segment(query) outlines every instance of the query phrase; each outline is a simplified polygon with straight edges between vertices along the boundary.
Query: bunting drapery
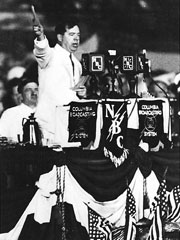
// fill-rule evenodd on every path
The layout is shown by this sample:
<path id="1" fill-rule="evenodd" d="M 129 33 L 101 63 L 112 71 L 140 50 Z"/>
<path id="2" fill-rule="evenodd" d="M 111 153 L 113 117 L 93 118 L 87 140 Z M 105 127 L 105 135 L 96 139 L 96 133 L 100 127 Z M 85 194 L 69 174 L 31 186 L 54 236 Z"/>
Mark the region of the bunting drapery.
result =
<path id="1" fill-rule="evenodd" d="M 73 210 L 74 211 L 70 211 L 70 215 L 67 216 L 68 212 L 65 208 L 66 216 L 67 221 L 73 221 L 73 226 L 79 226 L 80 236 L 84 230 L 89 234 L 88 213 L 88 207 L 89 207 L 103 218 L 110 222 L 113 227 L 113 231 L 117 231 L 118 228 L 125 226 L 125 217 L 126 195 L 126 190 L 116 198 L 112 200 L 108 201 L 98 201 L 91 195 L 83 189 L 72 175 L 67 167 L 65 185 L 64 200 L 66 204 L 70 205 Z M 17 240 L 19 235 L 21 240 L 27 239 L 27 225 L 29 225 L 29 229 L 35 227 L 39 235 L 39 239 L 44 239 L 41 237 L 45 235 L 44 231 L 52 231 L 53 229 L 52 224 L 54 227 L 54 218 L 53 209 L 56 204 L 56 195 L 51 193 L 55 191 L 56 187 L 56 167 L 54 167 L 51 172 L 48 173 L 41 176 L 39 181 L 37 185 L 39 189 L 32 200 L 14 229 L 9 232 L 6 236 L 8 240 Z M 136 215 L 137 219 L 141 219 L 143 215 L 142 204 L 143 198 L 143 194 L 139 188 L 143 183 L 143 177 L 138 168 L 130 184 L 131 189 L 134 196 L 136 200 L 136 206 L 135 206 L 137 214 Z M 151 188 L 156 186 L 156 191 L 158 186 L 158 181 L 153 173 L 148 177 L 149 187 Z M 36 240 L 37 235 L 33 237 L 33 233 L 31 232 L 32 239 Z M 68 227 L 71 229 L 72 225 Z M 75 238 L 68 238 L 71 239 L 77 239 Z M 151 196 L 151 200 L 154 198 Z"/>
<path id="2" fill-rule="evenodd" d="M 138 161 L 134 159 L 127 159 L 120 167 L 115 168 L 112 162 L 107 159 L 103 158 L 103 153 L 98 151 L 77 151 L 77 149 L 71 149 L 71 151 L 66 151 L 66 158 L 58 158 L 59 154 L 56 153 L 53 161 L 49 162 L 50 166 L 53 162 L 60 166 L 66 163 L 72 178 L 76 179 L 76 185 L 78 185 L 85 191 L 88 196 L 92 196 L 96 202 L 102 203 L 103 213 L 104 211 L 104 201 L 109 202 L 119 197 L 123 197 L 127 187 L 126 185 L 125 176 L 128 176 L 128 182 L 133 182 L 138 169 L 138 178 L 135 184 L 136 188 L 132 188 L 134 197 L 137 201 L 137 211 L 138 213 L 142 206 L 140 203 L 142 198 L 138 199 L 138 194 L 142 189 L 141 183 L 143 183 L 143 176 L 144 170 L 142 167 L 145 158 L 141 156 L 141 151 L 137 154 L 138 158 Z M 148 165 L 148 168 L 155 170 L 155 173 L 147 174 L 147 187 L 148 195 L 152 200 L 156 194 L 157 189 L 154 188 L 154 178 L 158 184 L 157 178 L 161 179 L 164 172 L 165 166 L 168 166 L 167 177 L 166 175 L 168 189 L 172 189 L 173 185 L 177 185 L 179 181 L 179 163 L 178 165 L 179 157 L 179 151 L 174 149 L 170 150 L 163 150 L 157 153 L 151 153 L 149 157 L 146 161 L 152 161 L 153 165 Z M 28 235 L 35 239 L 37 232 L 39 232 L 40 240 L 42 235 L 47 237 L 49 235 L 44 233 L 47 231 L 51 232 L 51 230 L 55 228 L 54 215 L 54 205 L 47 211 L 42 211 L 47 214 L 51 210 L 52 216 L 50 213 L 48 223 L 39 223 L 34 221 L 35 215 L 38 216 L 35 212 L 35 205 L 37 210 L 37 200 L 42 193 L 42 187 L 40 187 L 41 191 L 37 192 L 25 213 L 22 217 L 20 221 L 21 224 L 18 224 L 15 229 L 19 229 L 20 225 L 24 228 L 21 232 L 20 237 L 27 239 Z M 75 236 L 75 233 L 84 237 L 78 238 L 84 240 L 88 237 L 87 228 L 87 220 L 86 223 L 86 227 L 82 225 L 82 223 L 77 216 L 80 216 L 74 210 L 72 202 L 65 202 L 66 208 L 67 220 L 69 228 L 73 227 L 73 231 L 69 231 L 69 235 L 74 236 L 74 239 L 79 240 Z M 44 192 L 43 204 L 39 202 L 41 207 L 47 204 L 47 192 Z M 103 216 L 102 211 L 91 205 L 90 207 L 98 213 Z M 31 152 L 27 156 L 30 158 L 36 159 L 34 154 Z M 20 151 L 18 160 L 21 162 L 21 156 L 25 155 Z M 68 196 L 75 196 L 71 190 Z M 8 239 L 13 240 L 15 233 Z M 38 158 L 38 163 L 34 160 L 33 164 L 40 164 Z M 45 182 L 45 189 L 47 189 L 48 184 Z M 142 217 L 141 213 L 137 219 L 137 220 Z M 23 163 L 27 163 L 31 160 L 29 159 Z M 8 150 L 8 154 L 13 155 Z M 38 153 L 38 156 L 42 156 L 42 154 Z M 44 164 L 46 158 L 43 157 Z M 11 160 L 6 159 L 6 163 Z M 50 175 L 52 180 L 54 175 Z M 124 207 L 126 203 L 122 201 Z M 78 192 L 78 198 L 81 198 Z M 84 213 L 81 206 L 81 212 Z M 34 224 L 36 230 L 32 231 L 34 228 Z M 87 207 L 86 209 L 86 217 L 87 215 Z M 75 203 L 80 202 L 76 200 Z M 55 189 L 51 189 L 53 192 Z M 124 197 L 125 202 L 126 197 Z"/>

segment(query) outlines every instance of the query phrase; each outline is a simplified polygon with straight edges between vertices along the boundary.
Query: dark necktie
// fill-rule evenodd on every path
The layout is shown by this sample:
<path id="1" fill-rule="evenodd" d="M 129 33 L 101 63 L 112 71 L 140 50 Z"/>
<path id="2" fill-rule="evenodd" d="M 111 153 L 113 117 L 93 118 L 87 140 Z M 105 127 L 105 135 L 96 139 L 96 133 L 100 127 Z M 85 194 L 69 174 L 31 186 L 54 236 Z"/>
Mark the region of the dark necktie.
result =
<path id="1" fill-rule="evenodd" d="M 72 59 L 72 54 L 70 52 L 70 58 L 72 66 L 73 72 L 73 77 L 74 75 L 74 63 Z"/>

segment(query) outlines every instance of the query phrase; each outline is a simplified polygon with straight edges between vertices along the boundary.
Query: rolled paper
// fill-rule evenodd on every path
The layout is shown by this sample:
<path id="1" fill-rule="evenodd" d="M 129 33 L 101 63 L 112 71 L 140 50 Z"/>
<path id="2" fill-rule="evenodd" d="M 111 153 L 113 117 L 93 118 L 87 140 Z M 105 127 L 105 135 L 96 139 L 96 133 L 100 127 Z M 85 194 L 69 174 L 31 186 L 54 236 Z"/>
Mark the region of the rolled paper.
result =
<path id="1" fill-rule="evenodd" d="M 36 26 L 40 25 L 40 22 L 38 17 L 35 11 L 35 9 L 33 5 L 31 5 L 31 8 L 33 16 L 33 21 L 34 25 L 38 25 Z"/>
<path id="2" fill-rule="evenodd" d="M 84 86 L 84 85 L 88 80 L 90 77 L 86 77 L 85 76 L 81 77 L 81 78 L 77 84 L 73 87 L 70 89 L 76 91 L 77 90 L 81 87 Z"/>

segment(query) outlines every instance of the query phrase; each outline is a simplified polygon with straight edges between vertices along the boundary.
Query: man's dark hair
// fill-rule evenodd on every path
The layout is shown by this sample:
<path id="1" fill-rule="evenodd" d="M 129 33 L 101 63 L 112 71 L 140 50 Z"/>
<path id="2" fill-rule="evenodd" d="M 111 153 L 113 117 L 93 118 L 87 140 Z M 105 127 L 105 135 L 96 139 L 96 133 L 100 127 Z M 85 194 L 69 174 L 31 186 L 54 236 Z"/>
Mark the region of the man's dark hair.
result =
<path id="1" fill-rule="evenodd" d="M 79 25 L 79 22 L 77 18 L 75 17 L 68 17 L 64 19 L 63 19 L 56 25 L 55 30 L 56 36 L 57 34 L 61 34 L 63 35 L 66 31 L 66 30 L 71 28 L 77 25 Z"/>

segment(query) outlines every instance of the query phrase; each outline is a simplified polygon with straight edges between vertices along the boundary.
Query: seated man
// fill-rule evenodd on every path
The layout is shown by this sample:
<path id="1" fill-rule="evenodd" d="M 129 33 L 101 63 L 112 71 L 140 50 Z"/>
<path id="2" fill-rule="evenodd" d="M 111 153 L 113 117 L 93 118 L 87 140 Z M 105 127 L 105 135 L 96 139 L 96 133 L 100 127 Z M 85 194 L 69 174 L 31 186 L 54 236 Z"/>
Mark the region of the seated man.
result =
<path id="1" fill-rule="evenodd" d="M 31 115 L 30 114 L 34 113 L 36 108 L 38 97 L 38 84 L 34 80 L 26 78 L 23 78 L 18 87 L 18 90 L 22 97 L 22 102 L 20 105 L 7 109 L 3 114 L 0 120 L 0 136 L 3 136 L 8 138 L 8 140 L 12 140 L 13 141 L 18 142 L 18 134 L 22 140 L 23 128 L 22 124 L 23 118 L 27 118 Z"/>

